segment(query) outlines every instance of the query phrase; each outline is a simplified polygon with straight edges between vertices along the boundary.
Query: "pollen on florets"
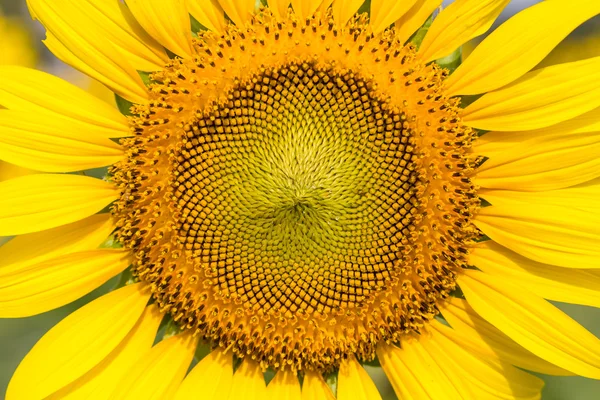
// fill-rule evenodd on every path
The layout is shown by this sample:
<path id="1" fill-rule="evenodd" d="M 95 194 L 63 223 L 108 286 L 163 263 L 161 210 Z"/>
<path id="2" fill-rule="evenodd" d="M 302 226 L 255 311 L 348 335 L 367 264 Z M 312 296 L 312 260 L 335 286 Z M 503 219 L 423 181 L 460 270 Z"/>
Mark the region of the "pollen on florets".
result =
<path id="1" fill-rule="evenodd" d="M 130 122 L 134 136 L 123 141 L 129 157 L 111 171 L 122 193 L 113 210 L 118 220 L 118 238 L 135 253 L 134 274 L 152 286 L 155 300 L 181 325 L 219 346 L 230 348 L 239 356 L 257 359 L 263 367 L 327 370 L 335 367 L 343 357 L 353 354 L 362 359 L 372 359 L 379 341 L 395 342 L 411 332 L 417 332 L 437 313 L 436 304 L 455 288 L 456 275 L 465 265 L 466 249 L 477 233 L 470 220 L 479 203 L 469 176 L 474 172 L 467 153 L 474 133 L 460 123 L 457 101 L 443 96 L 444 71 L 434 65 L 421 64 L 413 47 L 398 42 L 392 29 L 377 37 L 368 32 L 366 17 L 359 17 L 342 29 L 327 15 L 299 21 L 292 14 L 278 21 L 266 10 L 245 27 L 231 27 L 222 35 L 203 32 L 195 42 L 195 58 L 174 60 L 161 72 L 153 74 L 148 105 L 138 105 Z"/>

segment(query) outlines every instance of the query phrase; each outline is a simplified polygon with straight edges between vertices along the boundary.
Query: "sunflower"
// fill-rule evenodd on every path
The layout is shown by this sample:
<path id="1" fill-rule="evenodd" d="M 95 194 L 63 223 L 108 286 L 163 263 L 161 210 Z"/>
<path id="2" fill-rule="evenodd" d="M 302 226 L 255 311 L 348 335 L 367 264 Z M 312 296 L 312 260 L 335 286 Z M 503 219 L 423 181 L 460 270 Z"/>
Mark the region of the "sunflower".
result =
<path id="1" fill-rule="evenodd" d="M 509 0 L 458 0 L 437 14 L 441 0 L 334 0 L 271 0 L 257 8 L 254 0 L 27 0 L 31 12 L 47 28 L 46 46 L 59 58 L 109 87 L 117 96 L 120 112 L 56 77 L 23 67 L 0 67 L 1 160 L 44 172 L 0 182 L 0 236 L 18 235 L 0 248 L 0 317 L 31 316 L 67 304 L 122 273 L 118 288 L 77 310 L 51 329 L 21 362 L 9 385 L 6 400 L 77 399 L 381 399 L 363 365 L 379 363 L 401 399 L 539 399 L 543 381 L 525 371 L 600 379 L 600 340 L 546 300 L 600 306 L 600 217 L 597 198 L 600 193 L 600 57 L 530 71 L 575 28 L 600 12 L 597 0 L 545 1 L 520 12 L 488 36 L 459 67 L 444 68 L 444 61 L 464 43 L 488 30 Z M 110 166 L 104 180 L 86 176 L 82 170 Z"/>

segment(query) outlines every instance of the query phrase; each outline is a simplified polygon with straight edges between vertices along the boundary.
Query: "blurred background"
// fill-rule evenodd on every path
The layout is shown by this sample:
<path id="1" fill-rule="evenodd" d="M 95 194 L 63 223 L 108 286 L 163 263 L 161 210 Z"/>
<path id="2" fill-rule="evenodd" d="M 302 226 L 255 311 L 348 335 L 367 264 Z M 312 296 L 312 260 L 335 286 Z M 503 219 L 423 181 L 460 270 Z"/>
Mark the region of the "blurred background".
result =
<path id="1" fill-rule="evenodd" d="M 30 18 L 24 0 L 0 0 L 0 64 L 13 64 L 37 68 L 57 75 L 87 90 L 105 101 L 114 104 L 114 98 L 111 92 L 98 83 L 60 62 L 45 47 L 42 42 L 45 36 L 44 29 Z M 109 291 L 117 283 L 112 281 L 92 293 L 77 301 L 62 308 L 33 317 L 21 319 L 0 319 L 0 399 L 2 399 L 11 376 L 22 358 L 42 335 L 56 323 L 73 311 L 95 298 Z M 538 67 L 583 59 L 600 55 L 600 18 L 596 18 L 585 23 L 548 56 Z M 593 400 L 600 399 L 600 382 L 578 377 L 557 377 L 541 376 L 546 382 L 542 400 Z M 600 309 L 556 303 L 558 306 L 595 334 L 600 337 Z M 386 400 L 392 400 L 396 398 L 384 375 L 379 368 L 367 367 Z M 492 29 L 520 10 L 541 0 L 513 0 L 500 17 Z M 12 167 L 0 161 L 0 182 L 10 176 L 25 174 L 30 171 Z M 462 47 L 465 58 L 483 37 L 474 40 Z M 0 245 L 8 239 L 0 237 Z M 444 1 L 445 6 L 453 1 Z"/>

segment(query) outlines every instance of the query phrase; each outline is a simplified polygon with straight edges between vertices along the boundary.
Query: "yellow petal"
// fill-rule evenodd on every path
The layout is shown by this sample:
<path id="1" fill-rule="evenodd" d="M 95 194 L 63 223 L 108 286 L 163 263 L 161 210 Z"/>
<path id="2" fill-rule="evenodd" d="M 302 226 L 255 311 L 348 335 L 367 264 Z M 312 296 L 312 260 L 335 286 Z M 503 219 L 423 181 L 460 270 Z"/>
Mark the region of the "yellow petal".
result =
<path id="1" fill-rule="evenodd" d="M 401 43 L 405 43 L 425 22 L 442 3 L 443 0 L 418 0 L 401 18 L 397 20 L 395 24 L 397 37 Z"/>
<path id="2" fill-rule="evenodd" d="M 488 132 L 476 141 L 473 151 L 477 154 L 490 158 L 477 169 L 477 184 L 485 188 L 518 190 L 523 191 L 542 191 L 558 189 L 575 185 L 591 180 L 600 175 L 600 160 L 597 156 L 600 150 L 600 107 L 581 116 L 550 127 L 532 131 L 510 132 Z"/>
<path id="3" fill-rule="evenodd" d="M 437 361 L 445 373 L 449 375 L 453 370 L 459 376 L 463 384 L 474 395 L 466 395 L 465 399 L 478 399 L 537 400 L 541 399 L 541 393 L 544 383 L 541 379 L 494 358 L 485 358 L 479 357 L 449 339 L 448 335 L 453 333 L 452 329 L 438 322 L 430 324 L 433 331 L 431 336 L 430 353 L 436 355 Z"/>
<path id="4" fill-rule="evenodd" d="M 253 361 L 248 359 L 244 359 L 234 375 L 230 393 L 228 399 L 233 400 L 243 399 L 246 400 L 264 400 L 266 398 L 266 387 L 264 377 L 259 365 Z"/>
<path id="5" fill-rule="evenodd" d="M 149 305 L 145 310 L 137 323 L 121 343 L 100 363 L 86 374 L 49 397 L 48 400 L 109 400 L 112 392 L 130 369 L 143 355 L 149 351 L 154 342 L 159 325 L 164 315 L 153 305 Z"/>
<path id="6" fill-rule="evenodd" d="M 496 19 L 511 0 L 457 0 L 446 8 L 435 18 L 424 39 L 419 50 L 419 58 L 426 62 L 442 58 L 450 54 L 463 44 L 472 39 L 483 34 L 489 30 Z"/>
<path id="7" fill-rule="evenodd" d="M 335 400 L 335 398 L 329 387 L 321 375 L 313 371 L 307 371 L 304 377 L 302 388 L 302 400 L 312 400 L 316 399 L 323 400 Z"/>
<path id="8" fill-rule="evenodd" d="M 281 18 L 287 16 L 289 5 L 290 7 L 291 0 L 270 0 L 268 3 L 268 7 L 273 13 L 277 17 Z M 294 6 L 294 10 L 298 16 L 299 14 L 298 10 Z"/>
<path id="9" fill-rule="evenodd" d="M 364 2 L 364 0 L 334 0 L 332 6 L 333 16 L 338 25 L 342 26 L 346 24 L 357 12 Z"/>
<path id="10" fill-rule="evenodd" d="M 466 108 L 463 113 L 463 120 L 467 125 L 484 130 L 517 131 L 544 128 L 573 118 L 590 111 L 600 106 L 600 57 L 570 63 L 557 65 L 530 72 L 521 78 L 505 88 L 486 94 Z"/>
<path id="11" fill-rule="evenodd" d="M 102 32 L 104 40 L 110 41 L 113 45 L 123 53 L 127 60 L 136 70 L 147 71 L 154 71 L 162 69 L 169 59 L 163 48 L 144 31 L 140 25 L 136 22 L 128 8 L 123 2 L 100 0 L 75 1 L 65 0 L 67 5 L 60 11 L 73 13 L 73 17 L 84 15 L 90 18 L 85 22 L 90 22 Z M 87 28 L 71 21 L 74 31 L 83 37 L 90 38 L 85 36 L 85 32 L 79 32 Z M 27 0 L 34 4 L 32 10 L 36 7 L 36 1 Z M 46 18 L 52 18 L 51 14 L 45 14 Z M 58 6 L 54 12 L 58 12 Z"/>
<path id="12" fill-rule="evenodd" d="M 10 179 L 37 173 L 38 171 L 33 170 L 26 168 L 20 167 L 10 163 L 0 160 L 0 182 Z"/>
<path id="13" fill-rule="evenodd" d="M 267 398 L 273 399 L 290 400 L 301 400 L 301 388 L 296 373 L 295 374 L 288 370 L 281 372 L 281 371 L 276 374 L 267 387 Z"/>
<path id="14" fill-rule="evenodd" d="M 200 361 L 187 376 L 179 388 L 173 400 L 186 400 L 194 398 L 204 398 L 214 400 L 228 400 L 233 380 L 233 356 L 231 352 L 216 349 Z"/>
<path id="15" fill-rule="evenodd" d="M 78 122 L 82 124 L 80 130 L 90 134 L 110 138 L 130 136 L 127 120 L 117 109 L 79 88 L 59 78 L 41 71 L 15 66 L 0 66 L 0 105 L 12 110 L 25 112 L 39 116 L 40 120 L 44 118 L 56 120 L 60 117 L 68 120 L 70 124 Z"/>
<path id="16" fill-rule="evenodd" d="M 179 56 L 188 58 L 192 56 L 191 38 L 191 24 L 190 19 L 186 5 L 186 0 L 172 0 L 168 1 L 160 0 L 128 0 L 127 5 L 133 14 L 135 18 L 145 30 L 163 46 Z"/>
<path id="17" fill-rule="evenodd" d="M 6 400 L 36 400 L 43 399 L 82 376 L 104 360 L 123 340 L 135 325 L 142 313 L 150 296 L 149 292 L 142 292 L 143 284 L 140 283 L 124 287 L 89 303 L 68 316 L 44 335 L 22 361 L 9 383 Z"/>
<path id="18" fill-rule="evenodd" d="M 172 398 L 183 380 L 195 353 L 197 339 L 192 338 L 190 334 L 184 333 L 163 340 L 147 352 L 134 364 L 116 387 L 110 398 L 111 400 L 127 399 L 136 400 L 140 399 L 149 400 L 164 400 Z"/>
<path id="19" fill-rule="evenodd" d="M 56 227 L 78 221 L 100 211 L 118 197 L 118 191 L 111 183 L 97 179 L 78 175 L 57 175 L 40 174 L 20 177 L 6 181 L 0 183 L 0 191 L 3 195 L 0 199 L 0 236 L 9 236 L 35 232 Z"/>
<path id="20" fill-rule="evenodd" d="M 408 339 L 402 342 L 402 349 L 392 345 L 381 344 L 377 350 L 378 358 L 385 373 L 392 385 L 399 399 L 423 400 L 430 399 L 463 399 L 474 398 L 468 387 L 464 385 L 463 377 L 456 373 L 456 369 L 446 369 L 441 366 L 444 360 L 432 349 L 431 340 L 426 333 L 417 339 Z"/>
<path id="21" fill-rule="evenodd" d="M 190 12 L 195 19 L 208 29 L 215 32 L 223 32 L 225 28 L 226 24 L 224 12 L 220 5 L 218 0 L 192 0 L 188 2 L 188 7 Z"/>
<path id="22" fill-rule="evenodd" d="M 353 354 L 341 363 L 338 375 L 337 400 L 381 400 L 381 396 L 378 391 L 375 385 L 365 370 L 356 359 Z"/>
<path id="23" fill-rule="evenodd" d="M 323 0 L 290 0 L 295 13 L 301 18 L 304 19 L 309 18 L 317 11 L 319 7 L 323 2 Z"/>
<path id="24" fill-rule="evenodd" d="M 24 270 L 28 267 L 66 254 L 96 249 L 101 245 L 114 229 L 114 225 L 109 213 L 94 215 L 76 222 L 49 230 L 18 236 L 0 247 L 0 282 L 2 276 L 13 273 L 18 270 Z"/>
<path id="25" fill-rule="evenodd" d="M 104 85 L 113 92 L 121 97 L 138 104 L 147 104 L 148 96 L 145 85 L 143 87 L 143 81 L 136 79 L 140 76 L 130 78 L 120 73 L 116 73 L 111 70 L 112 66 L 103 60 L 94 53 L 90 53 L 89 58 L 84 56 L 80 57 L 70 50 L 69 46 L 60 42 L 55 35 L 48 31 L 46 34 L 46 39 L 42 41 L 46 46 L 58 59 L 85 74 Z M 116 57 L 121 56 L 116 53 Z"/>
<path id="26" fill-rule="evenodd" d="M 255 7 L 256 3 L 255 0 L 219 0 L 220 3 L 227 16 L 236 24 L 234 25 L 242 26 L 249 22 L 255 11 Z"/>
<path id="27" fill-rule="evenodd" d="M 513 206 L 517 203 L 522 204 L 539 204 L 557 206 L 563 206 L 567 205 L 571 208 L 594 213 L 600 212 L 600 202 L 597 201 L 600 196 L 600 179 L 598 178 L 575 186 L 562 189 L 534 192 L 480 189 L 479 194 L 482 198 L 487 199 L 495 205 L 502 206 Z"/>
<path id="28" fill-rule="evenodd" d="M 596 307 L 600 307 L 600 277 L 586 270 L 568 269 L 535 262 L 519 255 L 491 241 L 479 245 L 471 251 L 469 262 L 487 274 L 500 277 L 517 286 L 522 286 L 533 293 L 537 295 L 550 300 Z"/>
<path id="29" fill-rule="evenodd" d="M 524 256 L 536 261 L 558 266 L 572 268 L 600 268 L 600 215 L 594 212 L 570 208 L 568 204 L 561 206 L 531 203 L 525 204 L 505 198 L 503 204 L 493 205 L 481 209 L 475 219 L 475 225 L 493 240 L 506 247 Z"/>
<path id="30" fill-rule="evenodd" d="M 492 359 L 497 358 L 506 363 L 528 370 L 545 374 L 565 376 L 573 374 L 540 358 L 519 345 L 477 314 L 467 302 L 461 299 L 452 297 L 439 306 L 445 319 L 454 329 L 450 332 L 446 332 L 446 336 L 460 346 L 484 359 Z"/>
<path id="31" fill-rule="evenodd" d="M 371 0 L 371 7 L 370 24 L 374 33 L 377 34 L 383 31 L 407 13 L 415 4 L 417 0 L 394 1 L 384 0 Z"/>
<path id="32" fill-rule="evenodd" d="M 317 10 L 323 14 L 326 13 L 332 4 L 334 0 L 322 0 L 322 1 Z"/>
<path id="33" fill-rule="evenodd" d="M 68 120 L 36 115 L 24 111 L 0 110 L 0 159 L 4 160 L 22 167 L 27 167 L 44 172 L 71 172 L 101 167 L 114 164 L 124 157 L 124 152 L 119 145 L 107 138 L 87 132 L 83 136 L 81 132 L 82 124 Z"/>
<path id="34" fill-rule="evenodd" d="M 459 277 L 458 282 L 469 303 L 475 311 L 522 346 L 540 357 L 576 374 L 593 379 L 600 379 L 600 340 L 564 313 L 540 297 L 521 287 L 513 285 L 508 281 L 497 276 L 491 276 L 475 270 L 466 270 Z"/>
<path id="35" fill-rule="evenodd" d="M 93 14 L 88 13 L 77 5 L 78 0 L 65 0 L 59 4 L 51 0 L 27 0 L 32 16 L 40 21 L 47 29 L 47 38 L 46 45 L 58 58 L 107 85 L 114 92 L 131 101 L 138 103 L 146 102 L 147 92 L 142 80 L 130 59 L 128 50 L 119 47 L 119 42 L 114 42 L 106 39 L 107 35 L 112 36 L 116 35 L 106 33 L 107 28 L 93 18 Z M 100 21 L 104 20 L 109 17 L 104 17 Z"/>
<path id="36" fill-rule="evenodd" d="M 129 251 L 106 249 L 99 249 L 62 255 L 29 267 L 21 268 L 2 275 L 0 282 L 0 318 L 12 318 L 27 317 L 58 308 L 75 300 L 94 290 L 125 269 L 130 263 Z"/>
<path id="37" fill-rule="evenodd" d="M 474 95 L 490 91 L 506 85 L 517 79 L 537 65 L 547 54 L 571 32 L 582 23 L 600 13 L 600 2 L 594 1 L 578 1 L 576 5 L 561 1 L 544 1 L 526 9 L 510 19 L 497 29 L 477 47 L 456 71 L 446 81 L 448 95 Z"/>

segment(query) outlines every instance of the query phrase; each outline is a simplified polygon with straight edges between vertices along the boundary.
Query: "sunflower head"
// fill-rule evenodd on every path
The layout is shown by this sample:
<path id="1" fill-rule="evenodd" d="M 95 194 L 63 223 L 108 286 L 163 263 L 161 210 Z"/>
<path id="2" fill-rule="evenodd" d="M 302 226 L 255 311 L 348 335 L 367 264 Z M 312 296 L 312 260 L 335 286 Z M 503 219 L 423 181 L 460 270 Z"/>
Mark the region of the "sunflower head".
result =
<path id="1" fill-rule="evenodd" d="M 127 268 L 118 289 L 74 313 L 50 332 L 21 364 L 9 389 L 8 400 L 93 398 L 101 392 L 112 398 L 221 398 L 332 399 L 325 377 L 335 377 L 338 400 L 381 398 L 361 363 L 378 360 L 401 399 L 539 398 L 542 382 L 522 369 L 551 374 L 576 374 L 600 378 L 600 341 L 543 299 L 598 305 L 599 275 L 583 270 L 598 268 L 598 212 L 589 199 L 597 195 L 600 60 L 592 59 L 528 72 L 569 32 L 600 9 L 596 2 L 582 2 L 568 13 L 563 0 L 541 3 L 514 17 L 491 35 L 461 64 L 459 46 L 488 30 L 509 0 L 458 0 L 438 14 L 441 0 L 373 1 L 364 7 L 361 0 L 272 0 L 257 9 L 254 0 L 134 0 L 120 1 L 28 0 L 32 13 L 48 27 L 47 46 L 59 57 L 109 86 L 117 95 L 120 113 L 48 74 L 0 67 L 0 98 L 8 134 L 0 134 L 0 158 L 44 172 L 73 172 L 110 165 L 104 180 L 70 174 L 41 174 L 0 183 L 0 235 L 23 234 L 0 249 L 0 316 L 26 316 L 66 304 Z M 268 369 L 275 376 L 266 388 L 264 374 Z M 202 358 L 188 374 L 193 358 Z"/>
<path id="2" fill-rule="evenodd" d="M 355 17 L 346 25 L 337 24 L 330 12 L 300 20 L 291 10 L 284 17 L 276 17 L 265 7 L 243 26 L 229 25 L 223 33 L 201 32 L 193 42 L 193 56 L 170 61 L 161 72 L 153 74 L 148 106 L 134 106 L 130 123 L 134 137 L 124 140 L 128 159 L 114 166 L 111 173 L 122 194 L 112 210 L 118 220 L 117 237 L 135 253 L 134 274 L 151 285 L 158 304 L 182 326 L 241 357 L 250 356 L 264 367 L 330 370 L 351 354 L 371 360 L 380 341 L 398 341 L 404 335 L 418 333 L 423 325 L 437 314 L 436 304 L 454 290 L 457 271 L 465 266 L 466 249 L 477 232 L 470 222 L 478 203 L 470 177 L 474 171 L 467 153 L 474 133 L 460 122 L 457 99 L 450 100 L 444 93 L 445 70 L 417 59 L 414 45 L 401 43 L 393 28 L 375 36 L 365 15 Z"/>

